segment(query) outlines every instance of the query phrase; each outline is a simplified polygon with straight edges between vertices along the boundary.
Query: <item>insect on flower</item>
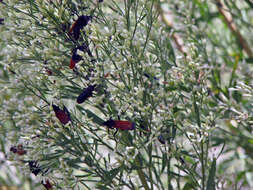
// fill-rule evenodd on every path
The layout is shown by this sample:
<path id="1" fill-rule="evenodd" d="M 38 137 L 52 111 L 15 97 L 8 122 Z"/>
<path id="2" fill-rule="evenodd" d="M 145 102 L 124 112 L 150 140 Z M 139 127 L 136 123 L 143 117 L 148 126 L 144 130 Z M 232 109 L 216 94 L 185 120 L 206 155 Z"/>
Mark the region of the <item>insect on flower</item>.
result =
<path id="1" fill-rule="evenodd" d="M 159 134 L 158 139 L 161 144 L 165 144 L 166 142 L 164 137 L 162 136 L 164 135 L 160 135 Z"/>
<path id="2" fill-rule="evenodd" d="M 140 126 L 141 131 L 140 132 L 140 136 L 141 136 L 143 132 L 145 136 L 149 134 L 150 132 L 150 130 L 148 126 L 147 122 L 146 122 L 142 120 L 140 122 L 139 128 Z"/>
<path id="3" fill-rule="evenodd" d="M 52 189 L 53 187 L 49 180 L 47 179 L 45 182 L 41 181 L 41 184 L 48 190 Z"/>
<path id="4" fill-rule="evenodd" d="M 135 128 L 135 124 L 134 122 L 119 120 L 114 120 L 110 119 L 108 120 L 102 124 L 106 126 L 111 129 L 114 128 L 122 130 L 134 130 Z"/>
<path id="5" fill-rule="evenodd" d="M 74 22 L 69 31 L 70 36 L 73 32 L 73 36 L 75 40 L 79 40 L 78 39 L 80 35 L 80 30 L 84 28 L 88 23 L 91 20 L 92 16 L 88 16 L 84 15 L 81 16 Z"/>
<path id="6" fill-rule="evenodd" d="M 31 172 L 36 176 L 42 171 L 38 163 L 37 162 L 37 161 L 32 160 L 28 162 L 29 166 Z"/>
<path id="7" fill-rule="evenodd" d="M 82 103 L 90 97 L 92 97 L 93 93 L 93 92 L 95 89 L 96 85 L 91 85 L 89 86 L 83 90 L 83 92 L 79 95 L 77 99 L 77 103 L 80 104 Z"/>
<path id="8" fill-rule="evenodd" d="M 144 76 L 147 78 L 157 80 L 159 79 L 156 77 L 151 77 L 149 74 L 145 73 L 144 72 Z"/>
<path id="9" fill-rule="evenodd" d="M 23 155 L 27 153 L 26 149 L 25 151 L 22 144 L 19 144 L 17 147 L 17 154 L 19 155 Z"/>
<path id="10" fill-rule="evenodd" d="M 42 176 L 46 173 L 48 172 L 49 168 L 45 168 L 47 169 L 41 167 L 36 160 L 29 160 L 31 161 L 26 161 L 24 162 L 28 162 L 29 168 L 31 172 L 32 173 L 36 176 L 40 173 L 42 173 Z"/>
<path id="11" fill-rule="evenodd" d="M 56 116 L 60 121 L 61 123 L 65 125 L 66 124 L 70 121 L 71 121 L 70 114 L 66 107 L 64 106 L 63 110 L 62 110 L 57 106 L 53 104 L 52 106 Z"/>
<path id="12" fill-rule="evenodd" d="M 27 153 L 26 149 L 25 151 L 22 144 L 18 144 L 18 146 L 12 146 L 10 149 L 10 151 L 14 153 L 19 155 L 20 156 L 21 156 Z"/>
<path id="13" fill-rule="evenodd" d="M 144 73 L 144 75 L 148 80 L 149 78 L 150 82 L 155 82 L 156 85 L 159 86 L 159 79 L 156 77 L 146 73 Z"/>
<path id="14" fill-rule="evenodd" d="M 45 67 L 45 72 L 46 70 L 47 75 L 51 76 L 53 73 L 48 67 Z"/>
<path id="15" fill-rule="evenodd" d="M 87 53 L 90 57 L 93 57 L 88 45 L 85 43 L 82 44 L 82 45 L 76 48 L 77 49 Z"/>
<path id="16" fill-rule="evenodd" d="M 12 146 L 10 149 L 11 152 L 16 153 L 17 153 L 17 147 L 16 146 Z"/>
<path id="17" fill-rule="evenodd" d="M 76 64 L 77 63 L 83 58 L 75 52 L 75 54 L 74 52 L 71 58 L 69 67 L 70 69 L 74 69 Z"/>
<path id="18" fill-rule="evenodd" d="M 85 43 L 82 44 L 82 45 L 78 47 L 73 49 L 72 51 L 72 55 L 69 67 L 71 68 L 69 69 L 74 69 L 74 68 L 77 62 L 78 63 L 81 59 L 82 61 L 82 56 L 78 55 L 78 50 L 85 52 L 87 52 L 90 57 L 93 57 L 91 52 L 87 44 Z"/>
<path id="19" fill-rule="evenodd" d="M 3 25 L 4 23 L 4 19 L 2 18 L 0 18 L 0 25 Z"/>

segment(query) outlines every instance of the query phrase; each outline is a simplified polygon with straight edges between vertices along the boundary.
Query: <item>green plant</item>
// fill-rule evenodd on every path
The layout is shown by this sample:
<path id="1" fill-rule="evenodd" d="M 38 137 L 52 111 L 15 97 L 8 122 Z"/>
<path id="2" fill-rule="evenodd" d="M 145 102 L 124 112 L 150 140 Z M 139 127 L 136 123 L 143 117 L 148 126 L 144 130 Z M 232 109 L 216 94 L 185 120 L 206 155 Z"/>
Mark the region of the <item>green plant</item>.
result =
<path id="1" fill-rule="evenodd" d="M 40 170 L 38 179 L 49 179 L 56 189 L 117 189 L 121 188 L 132 189 L 203 189 L 207 190 L 232 188 L 236 189 L 252 187 L 252 94 L 252 34 L 244 35 L 252 29 L 251 11 L 252 1 L 187 1 L 183 0 L 170 2 L 151 0 L 98 1 L 66 0 L 21 0 L 2 2 L 3 16 L 7 18 L 9 27 L 5 27 L 5 40 L 6 48 L 14 53 L 6 52 L 8 59 L 3 56 L 2 67 L 14 73 L 3 85 L 17 95 L 8 95 L 13 99 L 8 99 L 1 110 L 1 124 L 6 130 L 4 123 L 12 121 L 12 129 L 18 129 L 18 142 L 24 142 L 27 153 L 21 157 L 17 156 L 17 162 L 29 172 L 28 161 L 35 160 L 39 163 L 34 167 Z M 118 118 L 135 124 L 135 130 L 118 130 L 118 133 L 102 124 L 109 119 L 117 120 Z M 85 88 L 95 84 L 92 95 L 81 105 L 75 101 Z M 71 121 L 61 122 L 52 104 L 57 105 L 62 111 L 64 106 L 69 110 Z M 72 25 L 82 15 L 91 16 L 83 27 L 70 31 Z M 236 157 L 226 156 L 225 152 L 231 152 L 244 164 L 243 169 L 234 169 L 232 175 L 229 170 L 238 161 Z M 230 175 L 235 176 L 235 180 L 231 180 Z M 74 69 L 69 68 L 71 62 Z"/>

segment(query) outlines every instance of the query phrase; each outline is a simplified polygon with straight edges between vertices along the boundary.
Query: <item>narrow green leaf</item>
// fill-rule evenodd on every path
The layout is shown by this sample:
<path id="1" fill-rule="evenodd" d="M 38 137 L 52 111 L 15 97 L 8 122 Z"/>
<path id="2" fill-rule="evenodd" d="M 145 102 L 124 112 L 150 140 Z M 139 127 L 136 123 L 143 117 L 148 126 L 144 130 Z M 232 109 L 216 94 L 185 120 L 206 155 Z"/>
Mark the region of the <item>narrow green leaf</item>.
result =
<path id="1" fill-rule="evenodd" d="M 171 137 L 173 141 L 176 136 L 176 132 L 177 130 L 176 125 L 173 125 L 172 128 L 172 137 Z"/>
<path id="2" fill-rule="evenodd" d="M 105 122 L 105 121 L 89 110 L 85 109 L 82 107 L 78 105 L 76 105 L 77 109 L 84 114 L 87 114 L 88 118 L 91 118 L 93 122 L 98 124 L 101 125 Z"/>
<path id="3" fill-rule="evenodd" d="M 212 163 L 211 167 L 209 171 L 209 174 L 207 183 L 206 190 L 215 190 L 215 181 L 216 165 L 216 160 L 215 157 Z"/>
<path id="4" fill-rule="evenodd" d="M 194 94 L 194 98 L 193 96 L 194 100 L 193 101 L 195 113 L 196 115 L 196 120 L 199 127 L 200 128 L 201 128 L 201 124 L 200 115 L 199 109 L 196 102 L 195 92 Z"/>
<path id="5" fill-rule="evenodd" d="M 168 154 L 163 154 L 162 159 L 162 166 L 161 173 L 163 173 L 163 172 L 166 167 L 168 162 L 167 155 Z"/>
<path id="6" fill-rule="evenodd" d="M 81 168 L 78 164 L 82 163 L 81 159 L 80 158 L 72 159 L 64 158 L 66 159 L 64 159 L 69 166 L 76 169 L 80 169 Z"/>
<path id="7" fill-rule="evenodd" d="M 253 9 L 253 2 L 249 0 L 245 0 L 248 5 Z"/>
<path id="8" fill-rule="evenodd" d="M 239 59 L 237 56 L 236 59 L 233 65 L 233 69 L 231 75 L 229 85 L 231 88 L 232 84 L 232 83 L 236 76 L 235 72 L 236 72 L 238 65 Z"/>
<path id="9" fill-rule="evenodd" d="M 245 61 L 249 64 L 253 64 L 253 58 L 246 58 Z"/>
<path id="10" fill-rule="evenodd" d="M 122 169 L 122 167 L 118 167 L 118 168 L 113 169 L 109 171 L 106 175 L 107 176 L 106 181 L 107 179 L 106 184 L 108 184 L 112 182 L 112 181 L 116 176 Z"/>
<path id="11" fill-rule="evenodd" d="M 101 184 L 97 184 L 96 188 L 98 189 L 105 190 L 110 190 L 112 189 L 108 188 L 105 186 Z"/>
<path id="12" fill-rule="evenodd" d="M 64 89 L 64 91 L 65 91 L 73 93 L 80 94 L 82 91 L 83 90 L 79 88 L 74 86 L 66 85 L 64 85 L 59 88 Z"/>
<path id="13" fill-rule="evenodd" d="M 189 182 L 188 182 L 184 185 L 183 190 L 193 190 L 195 188 L 193 184 Z"/>

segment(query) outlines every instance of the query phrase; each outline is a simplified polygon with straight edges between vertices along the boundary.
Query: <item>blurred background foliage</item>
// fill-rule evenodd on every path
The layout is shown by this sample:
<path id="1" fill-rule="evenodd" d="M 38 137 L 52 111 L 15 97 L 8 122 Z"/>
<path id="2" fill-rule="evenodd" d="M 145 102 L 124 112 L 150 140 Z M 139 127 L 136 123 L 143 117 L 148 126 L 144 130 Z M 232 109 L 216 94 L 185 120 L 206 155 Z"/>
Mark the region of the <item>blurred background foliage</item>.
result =
<path id="1" fill-rule="evenodd" d="M 253 0 L 218 0 L 208 1 L 202 0 L 152 1 L 126 0 L 122 1 L 42 0 L 0 1 L 0 18 L 3 19 L 0 26 L 0 133 L 1 152 L 0 179 L 0 189 L 45 189 L 41 184 L 42 180 L 49 179 L 56 189 L 184 189 L 238 189 L 245 190 L 253 188 L 253 137 L 252 133 L 253 119 L 253 32 Z M 119 115 L 122 120 L 131 120 L 137 124 L 134 132 L 120 131 L 113 137 L 114 132 L 100 126 L 101 120 L 116 119 Z M 84 28 L 79 40 L 75 40 L 67 33 L 73 22 L 82 14 L 93 15 L 92 21 Z M 90 45 L 93 57 L 79 51 L 83 58 L 74 70 L 68 69 L 73 49 L 84 42 Z M 57 120 L 51 107 L 52 103 L 68 107 L 71 113 L 72 123 L 64 127 Z M 76 105 L 75 100 L 82 90 L 92 83 L 100 84 L 100 88 L 95 94 L 96 98 L 91 98 L 84 105 Z M 35 176 L 30 172 L 28 160 L 39 160 L 39 164 L 45 173 Z M 28 153 L 24 155 L 17 155 L 10 151 L 11 146 L 22 144 Z"/>

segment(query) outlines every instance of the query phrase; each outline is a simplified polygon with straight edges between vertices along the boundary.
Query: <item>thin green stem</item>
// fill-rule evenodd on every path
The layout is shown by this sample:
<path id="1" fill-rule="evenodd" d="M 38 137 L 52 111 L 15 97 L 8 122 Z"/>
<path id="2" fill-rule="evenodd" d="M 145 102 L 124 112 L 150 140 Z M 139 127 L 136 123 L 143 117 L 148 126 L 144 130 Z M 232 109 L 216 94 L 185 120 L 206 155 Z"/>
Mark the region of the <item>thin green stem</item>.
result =
<path id="1" fill-rule="evenodd" d="M 139 156 L 136 156 L 135 163 L 138 168 L 137 171 L 139 178 L 142 183 L 143 186 L 145 190 L 150 190 L 150 188 L 148 186 L 147 181 L 145 177 L 145 175 L 141 168 L 141 164 L 139 160 L 140 159 Z"/>

